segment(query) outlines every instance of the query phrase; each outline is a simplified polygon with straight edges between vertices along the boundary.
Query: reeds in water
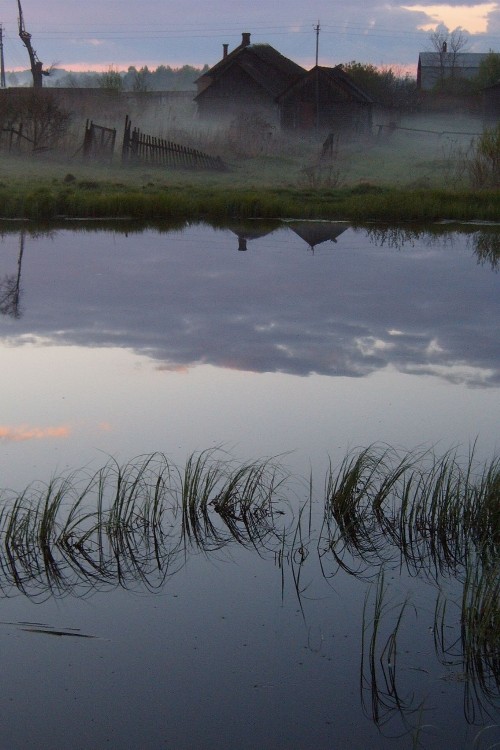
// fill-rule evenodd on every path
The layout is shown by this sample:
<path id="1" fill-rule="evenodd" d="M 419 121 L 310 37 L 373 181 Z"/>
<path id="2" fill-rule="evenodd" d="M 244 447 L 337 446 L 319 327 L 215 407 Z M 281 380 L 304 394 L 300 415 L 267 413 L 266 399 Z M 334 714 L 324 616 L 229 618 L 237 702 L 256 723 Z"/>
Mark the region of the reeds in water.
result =
<path id="1" fill-rule="evenodd" d="M 352 566 L 352 572 L 359 571 L 361 565 L 368 567 L 399 557 L 412 572 L 424 570 L 435 576 L 444 571 L 462 570 L 471 547 L 494 560 L 500 553 L 500 461 L 497 457 L 481 468 L 476 465 L 473 449 L 464 465 L 454 451 L 438 457 L 429 451 L 413 453 L 375 446 L 347 456 L 335 473 L 331 467 L 326 484 L 325 519 L 321 537 L 321 548 L 332 554 L 336 565 Z"/>

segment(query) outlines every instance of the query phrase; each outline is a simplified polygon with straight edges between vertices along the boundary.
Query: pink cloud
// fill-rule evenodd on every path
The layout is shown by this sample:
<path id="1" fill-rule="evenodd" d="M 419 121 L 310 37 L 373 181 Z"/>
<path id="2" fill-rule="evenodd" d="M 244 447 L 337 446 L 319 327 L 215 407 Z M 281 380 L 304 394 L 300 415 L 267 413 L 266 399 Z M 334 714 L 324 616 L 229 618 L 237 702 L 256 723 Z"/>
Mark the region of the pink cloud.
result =
<path id="1" fill-rule="evenodd" d="M 21 442 L 31 440 L 37 440 L 49 438 L 68 438 L 71 432 L 69 427 L 63 425 L 56 427 L 47 427 L 43 428 L 35 427 L 31 427 L 23 425 L 17 427 L 5 426 L 0 425 L 0 441 L 9 442 Z"/>

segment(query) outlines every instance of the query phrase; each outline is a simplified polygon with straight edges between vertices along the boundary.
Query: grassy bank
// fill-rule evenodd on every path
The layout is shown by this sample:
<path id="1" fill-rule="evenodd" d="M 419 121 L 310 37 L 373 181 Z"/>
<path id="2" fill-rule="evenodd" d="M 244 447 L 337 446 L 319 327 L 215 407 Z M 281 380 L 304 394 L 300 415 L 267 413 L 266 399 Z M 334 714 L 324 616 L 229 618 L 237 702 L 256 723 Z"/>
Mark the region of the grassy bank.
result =
<path id="1" fill-rule="evenodd" d="M 93 182 L 81 181 L 71 186 L 56 182 L 13 187 L 5 186 L 0 188 L 0 217 L 5 218 L 24 218 L 36 220 L 50 220 L 63 217 L 74 218 L 131 218 L 139 220 L 173 219 L 288 218 L 352 220 L 360 222 L 373 221 L 407 221 L 426 222 L 444 219 L 461 221 L 470 220 L 485 220 L 496 221 L 500 216 L 500 191 L 459 191 L 387 188 L 366 184 L 351 188 L 335 189 L 321 189 L 231 188 L 226 186 L 206 187 L 186 183 L 175 185 L 150 185 L 139 188 L 98 180 Z"/>
<path id="2" fill-rule="evenodd" d="M 226 173 L 202 174 L 188 172 L 166 172 L 152 169 L 90 168 L 77 164 L 60 164 L 40 161 L 34 169 L 32 164 L 12 159 L 0 161 L 0 218 L 24 218 L 42 221 L 61 217 L 86 218 L 129 218 L 146 221 L 168 219 L 209 219 L 214 221 L 235 218 L 276 218 L 341 219 L 356 222 L 379 221 L 398 222 L 405 221 L 426 222 L 444 219 L 461 221 L 472 220 L 496 221 L 500 216 L 500 190 L 475 191 L 470 189 L 380 183 L 364 180 L 345 186 L 329 186 L 324 179 L 307 184 L 297 176 L 294 165 L 283 160 L 274 166 L 273 172 L 259 171 L 258 163 L 235 166 Z M 281 180 L 276 176 L 281 164 Z"/>

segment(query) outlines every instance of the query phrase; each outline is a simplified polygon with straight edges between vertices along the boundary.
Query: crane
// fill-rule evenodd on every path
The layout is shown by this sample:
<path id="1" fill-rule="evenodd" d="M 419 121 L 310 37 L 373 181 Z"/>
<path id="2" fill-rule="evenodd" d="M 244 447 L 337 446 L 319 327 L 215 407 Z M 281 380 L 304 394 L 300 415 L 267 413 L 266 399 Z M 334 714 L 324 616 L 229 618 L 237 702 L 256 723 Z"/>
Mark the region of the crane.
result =
<path id="1" fill-rule="evenodd" d="M 33 48 L 31 42 L 31 34 L 25 30 L 22 8 L 20 0 L 17 0 L 19 12 L 19 35 L 28 52 L 30 60 L 31 70 L 33 78 L 33 87 L 36 89 L 42 88 L 43 76 L 48 76 L 51 72 L 43 69 L 43 64 L 38 58 L 36 52 Z"/>

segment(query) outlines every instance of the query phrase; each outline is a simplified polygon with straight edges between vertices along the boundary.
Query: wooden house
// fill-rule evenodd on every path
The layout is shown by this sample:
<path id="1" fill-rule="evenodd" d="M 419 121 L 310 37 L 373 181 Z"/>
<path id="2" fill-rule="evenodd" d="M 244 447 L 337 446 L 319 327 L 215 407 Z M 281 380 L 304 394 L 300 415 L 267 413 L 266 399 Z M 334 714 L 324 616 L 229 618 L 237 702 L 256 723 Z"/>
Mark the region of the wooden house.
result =
<path id="1" fill-rule="evenodd" d="M 242 113 L 261 113 L 277 123 L 279 115 L 277 96 L 305 74 L 305 70 L 293 61 L 285 57 L 268 44 L 252 44 L 249 33 L 242 33 L 242 43 L 230 53 L 227 45 L 223 45 L 223 58 L 197 80 L 198 93 L 195 98 L 200 118 L 231 119 Z"/>
<path id="2" fill-rule="evenodd" d="M 461 79 L 472 80 L 478 75 L 481 62 L 487 57 L 489 53 L 481 53 L 449 52 L 444 49 L 439 52 L 423 52 L 419 55 L 417 71 L 417 87 L 423 91 L 429 91 L 438 86 L 445 86 L 446 81 Z"/>
<path id="3" fill-rule="evenodd" d="M 352 133 L 370 132 L 372 125 L 372 112 L 374 102 L 368 94 L 359 88 L 340 66 L 331 68 L 316 66 L 307 73 L 295 81 L 278 96 L 281 128 L 288 130 L 305 130 L 314 128 L 331 132 L 348 131 Z"/>

